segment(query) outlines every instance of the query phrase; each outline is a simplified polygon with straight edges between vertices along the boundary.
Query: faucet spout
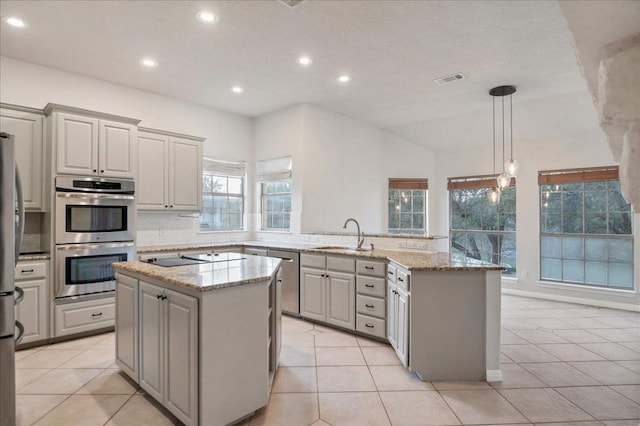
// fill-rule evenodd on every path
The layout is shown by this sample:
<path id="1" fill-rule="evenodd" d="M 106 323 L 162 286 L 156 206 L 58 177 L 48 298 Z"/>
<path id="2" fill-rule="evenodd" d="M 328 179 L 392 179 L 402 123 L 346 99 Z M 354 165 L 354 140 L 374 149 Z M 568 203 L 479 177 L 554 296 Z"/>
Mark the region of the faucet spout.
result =
<path id="1" fill-rule="evenodd" d="M 364 233 L 361 233 L 360 226 L 357 220 L 353 218 L 348 218 L 345 222 L 342 229 L 346 229 L 349 222 L 353 222 L 356 224 L 357 228 L 357 240 L 358 238 L 357 245 L 357 249 L 361 249 L 364 243 Z"/>

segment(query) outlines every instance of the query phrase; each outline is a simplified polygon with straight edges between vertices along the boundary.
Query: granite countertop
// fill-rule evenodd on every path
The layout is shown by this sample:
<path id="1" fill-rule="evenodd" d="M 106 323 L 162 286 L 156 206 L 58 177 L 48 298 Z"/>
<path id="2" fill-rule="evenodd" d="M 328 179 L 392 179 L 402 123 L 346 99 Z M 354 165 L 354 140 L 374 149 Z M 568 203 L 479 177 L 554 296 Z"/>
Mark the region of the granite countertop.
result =
<path id="1" fill-rule="evenodd" d="M 425 240 L 446 239 L 448 238 L 448 236 L 440 235 L 416 234 L 401 234 L 379 233 L 369 233 L 363 232 L 364 237 L 392 238 L 405 239 L 421 239 Z M 324 231 L 320 231 L 316 232 L 306 232 L 302 235 L 327 235 L 352 236 L 356 237 L 358 233 L 354 232 L 340 232 L 330 231 L 332 232 Z"/>
<path id="2" fill-rule="evenodd" d="M 140 261 L 118 262 L 112 264 L 117 272 L 130 272 L 161 280 L 202 292 L 260 282 L 271 278 L 277 270 L 280 263 L 280 259 L 259 256 L 248 256 L 243 259 L 230 261 L 171 267 L 164 267 Z"/>
<path id="3" fill-rule="evenodd" d="M 46 252 L 43 252 L 39 253 L 30 253 L 20 254 L 18 258 L 19 261 L 26 261 L 45 260 L 49 260 L 51 256 L 50 257 L 50 253 Z"/>
<path id="4" fill-rule="evenodd" d="M 255 246 L 286 250 L 294 250 L 309 253 L 346 255 L 358 257 L 393 261 L 411 271 L 441 271 L 500 270 L 505 269 L 501 266 L 455 254 L 444 252 L 424 252 L 383 249 L 378 249 L 358 251 L 342 247 L 316 243 L 307 243 L 264 241 L 243 241 L 241 242 L 203 245 L 143 247 L 138 248 L 138 253 L 149 253 L 169 251 L 191 250 L 201 248 L 221 248 L 235 246 Z"/>

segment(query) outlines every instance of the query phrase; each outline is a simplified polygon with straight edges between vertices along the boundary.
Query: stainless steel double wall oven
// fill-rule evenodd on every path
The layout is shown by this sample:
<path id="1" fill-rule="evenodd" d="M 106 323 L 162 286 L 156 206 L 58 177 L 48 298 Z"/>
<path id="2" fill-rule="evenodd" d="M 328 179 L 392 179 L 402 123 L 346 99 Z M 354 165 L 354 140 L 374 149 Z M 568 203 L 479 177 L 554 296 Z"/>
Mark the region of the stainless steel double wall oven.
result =
<path id="1" fill-rule="evenodd" d="M 132 180 L 111 179 L 88 177 L 58 176 L 56 180 L 55 209 L 55 241 L 56 247 L 55 262 L 56 287 L 55 292 L 57 301 L 83 296 L 94 296 L 107 295 L 115 290 L 115 275 L 112 262 L 133 260 L 135 253 L 134 239 L 135 235 L 135 184 Z"/>

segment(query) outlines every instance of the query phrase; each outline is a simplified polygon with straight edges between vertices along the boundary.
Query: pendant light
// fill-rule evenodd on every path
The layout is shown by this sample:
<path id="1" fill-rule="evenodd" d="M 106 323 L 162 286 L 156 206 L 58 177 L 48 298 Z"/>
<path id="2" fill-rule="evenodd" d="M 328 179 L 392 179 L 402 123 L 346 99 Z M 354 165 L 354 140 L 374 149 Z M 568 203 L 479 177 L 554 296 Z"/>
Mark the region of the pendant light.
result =
<path id="1" fill-rule="evenodd" d="M 493 187 L 487 192 L 487 196 L 488 200 L 491 205 L 495 205 L 499 204 L 500 200 L 500 191 L 499 187 Z M 493 172 L 495 175 L 495 115 L 495 98 L 493 98 L 493 153 L 492 157 L 493 161 Z"/>
<path id="2" fill-rule="evenodd" d="M 502 99 L 502 162 L 504 162 L 505 140 L 505 119 L 504 96 L 511 96 L 516 90 L 514 86 L 499 86 L 490 90 L 490 95 L 494 97 L 494 130 L 495 128 L 495 97 L 500 96 Z M 512 134 L 511 137 L 511 158 L 509 162 L 505 163 L 505 171 L 499 175 L 496 180 L 498 187 L 501 190 L 506 188 L 510 185 L 511 177 L 516 176 L 510 172 L 517 173 L 517 162 L 514 161 L 512 157 L 513 152 L 512 145 Z M 495 143 L 495 130 L 494 132 L 494 145 Z M 510 116 L 511 124 L 513 119 Z M 506 167 L 508 163 L 509 167 Z M 512 130 L 512 123 L 511 128 Z"/>
<path id="3" fill-rule="evenodd" d="M 510 116 L 510 160 L 505 163 L 504 166 L 505 173 L 511 177 L 516 177 L 519 169 L 519 162 L 513 159 L 513 118 L 512 99 L 512 95 L 516 90 L 514 86 L 513 91 L 509 96 Z"/>

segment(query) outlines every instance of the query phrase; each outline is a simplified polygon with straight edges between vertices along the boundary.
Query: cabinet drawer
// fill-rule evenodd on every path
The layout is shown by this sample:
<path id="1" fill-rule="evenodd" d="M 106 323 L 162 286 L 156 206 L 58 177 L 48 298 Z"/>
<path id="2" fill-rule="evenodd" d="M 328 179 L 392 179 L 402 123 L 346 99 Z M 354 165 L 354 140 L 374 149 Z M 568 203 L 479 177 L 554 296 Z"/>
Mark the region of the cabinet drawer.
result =
<path id="1" fill-rule="evenodd" d="M 43 278 L 46 276 L 47 264 L 46 262 L 19 262 L 15 268 L 15 279 L 17 280 L 32 279 Z"/>
<path id="2" fill-rule="evenodd" d="M 378 262 L 372 261 L 361 260 L 357 260 L 356 265 L 356 270 L 358 274 L 363 274 L 375 276 L 384 277 L 385 275 L 385 263 Z"/>
<path id="3" fill-rule="evenodd" d="M 115 298 L 109 298 L 82 302 L 78 302 L 60 305 L 55 306 L 55 335 L 58 336 L 72 334 L 114 326 L 115 322 Z"/>
<path id="4" fill-rule="evenodd" d="M 406 291 L 410 291 L 410 276 L 407 272 L 400 269 L 398 269 L 397 272 L 396 283 L 398 287 L 403 289 Z"/>
<path id="5" fill-rule="evenodd" d="M 245 247 L 244 250 L 244 254 L 260 256 L 267 256 L 267 249 L 259 248 Z"/>
<path id="6" fill-rule="evenodd" d="M 326 265 L 326 257 L 321 255 L 301 254 L 301 266 L 305 266 L 315 268 L 321 269 L 325 269 Z"/>
<path id="7" fill-rule="evenodd" d="M 351 258 L 333 257 L 326 257 L 327 269 L 331 271 L 350 272 L 352 273 L 355 272 L 355 259 Z"/>
<path id="8" fill-rule="evenodd" d="M 394 266 L 390 264 L 387 267 L 387 279 L 390 281 L 395 283 L 396 281 L 397 268 Z"/>
<path id="9" fill-rule="evenodd" d="M 384 298 L 386 294 L 386 289 L 385 280 L 382 278 L 366 277 L 358 275 L 356 280 L 357 280 L 356 286 L 357 288 L 357 292 L 362 294 L 380 297 Z"/>
<path id="10" fill-rule="evenodd" d="M 377 298 L 368 296 L 360 295 L 360 294 L 356 296 L 356 311 L 359 313 L 365 314 L 381 318 L 385 318 L 386 312 L 386 308 L 385 299 Z"/>
<path id="11" fill-rule="evenodd" d="M 384 319 L 376 318 L 360 314 L 356 314 L 356 330 L 360 332 L 368 334 L 381 338 L 386 338 L 386 328 L 385 330 L 386 323 Z"/>

